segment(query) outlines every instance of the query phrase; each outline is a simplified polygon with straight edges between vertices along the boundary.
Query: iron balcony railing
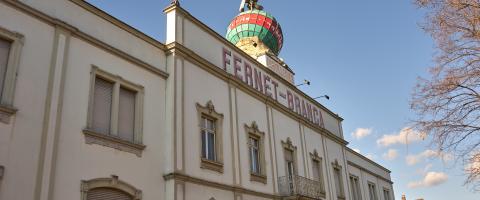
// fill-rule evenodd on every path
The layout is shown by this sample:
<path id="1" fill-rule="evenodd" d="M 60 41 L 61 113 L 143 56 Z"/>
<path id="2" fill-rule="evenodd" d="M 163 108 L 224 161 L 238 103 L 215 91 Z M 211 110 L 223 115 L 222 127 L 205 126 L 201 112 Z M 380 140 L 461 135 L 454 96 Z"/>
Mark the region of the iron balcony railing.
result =
<path id="1" fill-rule="evenodd" d="M 307 197 L 313 199 L 325 199 L 325 192 L 321 183 L 321 182 L 309 179 L 304 177 L 298 176 L 285 176 L 283 177 L 279 177 L 278 181 L 279 187 L 279 192 L 281 196 L 286 197 L 298 196 L 303 197 Z"/>

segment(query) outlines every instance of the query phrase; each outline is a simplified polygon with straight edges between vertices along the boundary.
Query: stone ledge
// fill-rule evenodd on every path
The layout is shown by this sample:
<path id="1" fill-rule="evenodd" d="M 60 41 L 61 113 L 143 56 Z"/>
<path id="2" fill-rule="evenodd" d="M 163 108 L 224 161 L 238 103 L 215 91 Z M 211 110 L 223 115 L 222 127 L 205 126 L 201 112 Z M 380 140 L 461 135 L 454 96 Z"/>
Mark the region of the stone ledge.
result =
<path id="1" fill-rule="evenodd" d="M 112 136 L 99 133 L 89 129 L 84 129 L 83 132 L 85 136 L 85 140 L 86 144 L 95 144 L 99 145 L 116 149 L 122 151 L 134 154 L 141 158 L 142 154 L 142 153 L 146 146 L 142 144 L 138 144 L 128 141 Z"/>
<path id="2" fill-rule="evenodd" d="M 7 124 L 11 124 L 10 123 L 11 116 L 15 115 L 18 110 L 15 108 L 11 106 L 5 105 L 1 105 L 0 103 L 0 122 Z"/>

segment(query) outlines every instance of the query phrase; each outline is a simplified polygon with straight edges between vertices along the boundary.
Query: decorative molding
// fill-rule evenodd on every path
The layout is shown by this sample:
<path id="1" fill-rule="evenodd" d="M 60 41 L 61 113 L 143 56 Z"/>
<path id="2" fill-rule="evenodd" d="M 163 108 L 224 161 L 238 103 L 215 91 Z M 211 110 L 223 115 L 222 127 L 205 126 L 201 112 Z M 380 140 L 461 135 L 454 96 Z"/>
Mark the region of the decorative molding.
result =
<path id="1" fill-rule="evenodd" d="M 247 124 L 244 125 L 247 136 L 247 150 L 250 151 L 249 140 L 250 142 L 250 137 L 257 139 L 259 143 L 259 161 L 260 173 L 255 173 L 251 171 L 251 166 L 250 169 L 250 181 L 253 181 L 265 184 L 267 183 L 267 178 L 265 166 L 266 166 L 265 155 L 265 133 L 259 130 L 259 129 L 258 125 L 256 121 L 253 121 L 250 126 Z M 252 160 L 250 153 L 248 153 L 249 157 L 249 164 L 251 165 L 252 163 L 251 158 Z"/>
<path id="2" fill-rule="evenodd" d="M 119 180 L 119 177 L 115 175 L 112 175 L 111 178 L 102 178 L 94 179 L 86 181 L 82 180 L 81 184 L 82 200 L 87 200 L 88 192 L 93 189 L 98 188 L 107 188 L 116 189 L 124 192 L 131 196 L 134 200 L 141 200 L 142 198 L 142 191 L 137 189 L 129 184 L 121 180 Z"/>
<path id="3" fill-rule="evenodd" d="M 11 118 L 14 114 L 15 115 L 18 110 L 16 108 L 9 106 L 0 104 L 0 122 L 7 124 L 10 124 Z"/>
<path id="4" fill-rule="evenodd" d="M 322 157 L 320 157 L 317 150 L 316 149 L 312 152 L 314 153 L 310 153 L 311 158 L 316 161 L 320 162 L 322 161 Z"/>
<path id="5" fill-rule="evenodd" d="M 281 140 L 283 141 L 281 141 L 282 145 L 284 148 L 292 151 L 296 151 L 297 150 L 297 146 L 294 146 L 292 142 L 290 137 L 287 137 L 286 141 Z"/>
<path id="6" fill-rule="evenodd" d="M 141 144 L 132 143 L 132 142 L 120 139 L 120 138 L 95 132 L 95 131 L 87 129 L 84 129 L 83 132 L 85 136 L 85 140 L 86 144 L 95 144 L 103 146 L 112 148 L 137 155 L 137 156 L 141 158 L 143 150 L 147 147 L 145 145 Z"/>
<path id="7" fill-rule="evenodd" d="M 333 165 L 334 169 L 341 170 L 342 168 L 342 167 L 339 163 L 337 159 L 336 158 L 334 162 L 332 162 L 332 167 Z"/>
<path id="8" fill-rule="evenodd" d="M 201 167 L 202 169 L 206 169 L 214 171 L 221 173 L 222 173 L 224 172 L 223 165 L 224 167 L 223 163 L 218 162 L 209 160 L 204 158 L 201 158 Z"/>
<path id="9" fill-rule="evenodd" d="M 257 182 L 264 184 L 267 184 L 267 176 L 265 175 L 260 174 L 250 173 L 250 181 Z M 262 173 L 265 170 L 261 170 Z"/>
<path id="10" fill-rule="evenodd" d="M 204 169 L 215 171 L 223 174 L 224 169 L 223 160 L 223 122 L 224 114 L 217 112 L 213 103 L 210 99 L 204 106 L 196 102 L 197 113 L 198 117 L 198 133 L 201 134 L 202 128 L 202 118 L 207 117 L 205 118 L 211 119 L 215 121 L 215 160 L 209 160 L 202 157 L 203 148 L 199 150 L 201 160 L 200 167 Z M 200 138 L 199 142 L 201 143 L 202 141 Z M 202 146 L 200 144 L 200 149 Z"/>

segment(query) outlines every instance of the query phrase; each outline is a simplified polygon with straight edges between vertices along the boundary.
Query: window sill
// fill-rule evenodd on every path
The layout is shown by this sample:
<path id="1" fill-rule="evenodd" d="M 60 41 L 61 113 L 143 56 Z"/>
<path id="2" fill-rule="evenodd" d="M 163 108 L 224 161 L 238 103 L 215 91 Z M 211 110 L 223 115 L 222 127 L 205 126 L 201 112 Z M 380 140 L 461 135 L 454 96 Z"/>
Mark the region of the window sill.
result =
<path id="1" fill-rule="evenodd" d="M 11 106 L 5 105 L 1 105 L 0 103 L 0 122 L 7 124 L 11 123 L 10 122 L 11 116 L 15 115 L 15 114 L 18 110 L 15 108 Z"/>
<path id="2" fill-rule="evenodd" d="M 265 184 L 267 184 L 267 176 L 259 174 L 251 173 L 250 174 L 250 181 L 257 182 Z"/>
<path id="3" fill-rule="evenodd" d="M 208 160 L 204 158 L 202 158 L 201 161 L 201 168 L 214 171 L 221 173 L 223 173 L 223 163 L 222 163 L 215 161 Z"/>
<path id="4" fill-rule="evenodd" d="M 134 154 L 141 158 L 142 154 L 142 153 L 146 146 L 142 144 L 138 144 L 128 141 L 115 137 L 99 133 L 89 129 L 84 129 L 83 132 L 85 136 L 85 140 L 86 144 L 95 144 L 99 145 L 116 149 L 122 151 Z"/>
<path id="5" fill-rule="evenodd" d="M 346 198 L 342 196 L 338 196 L 337 199 L 340 200 L 345 200 Z"/>

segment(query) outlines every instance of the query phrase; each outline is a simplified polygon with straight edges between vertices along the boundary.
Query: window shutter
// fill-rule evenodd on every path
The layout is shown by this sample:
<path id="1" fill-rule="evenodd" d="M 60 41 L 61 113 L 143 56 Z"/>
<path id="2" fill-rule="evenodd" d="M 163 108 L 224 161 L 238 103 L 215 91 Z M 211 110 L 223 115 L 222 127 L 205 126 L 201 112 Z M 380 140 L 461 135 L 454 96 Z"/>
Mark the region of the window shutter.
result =
<path id="1" fill-rule="evenodd" d="M 136 92 L 132 91 L 122 88 L 120 88 L 119 101 L 119 110 L 118 125 L 119 137 L 125 140 L 131 141 L 133 142 L 134 140 L 135 126 L 135 106 Z"/>
<path id="2" fill-rule="evenodd" d="M 97 77 L 95 80 L 94 102 L 93 117 L 93 129 L 98 132 L 105 134 L 110 134 L 110 128 L 112 104 L 112 98 L 113 88 L 114 84 Z"/>
<path id="3" fill-rule="evenodd" d="M 107 188 L 96 188 L 89 191 L 88 190 L 87 196 L 87 200 L 133 200 L 133 198 L 128 194 L 119 190 Z"/>
<path id="4" fill-rule="evenodd" d="M 5 77 L 8 61 L 9 54 L 11 43 L 5 40 L 0 39 L 0 98 L 2 95 L 4 85 Z"/>

